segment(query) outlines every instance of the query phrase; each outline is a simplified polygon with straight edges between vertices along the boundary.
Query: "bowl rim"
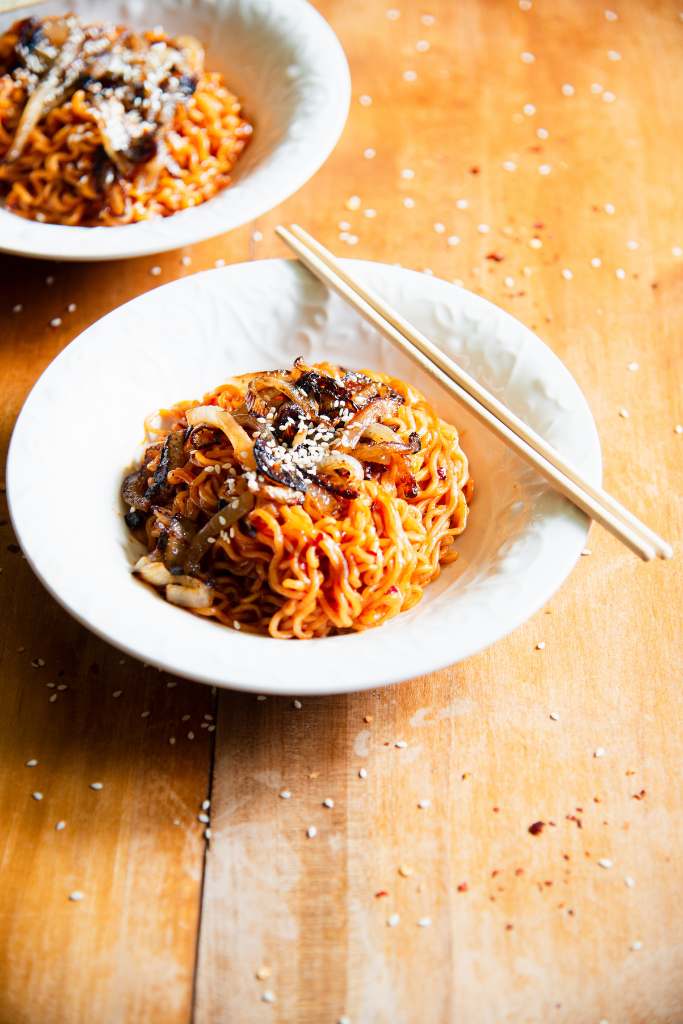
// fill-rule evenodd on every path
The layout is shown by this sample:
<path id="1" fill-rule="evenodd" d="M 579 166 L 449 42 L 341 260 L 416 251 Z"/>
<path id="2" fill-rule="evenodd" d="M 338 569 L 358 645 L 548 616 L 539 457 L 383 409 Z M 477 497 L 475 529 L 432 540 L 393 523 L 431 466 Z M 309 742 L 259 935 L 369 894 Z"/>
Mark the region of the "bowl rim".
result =
<path id="1" fill-rule="evenodd" d="M 324 106 L 308 110 L 302 116 L 302 123 L 308 124 L 306 147 L 297 150 L 296 159 L 280 165 L 272 175 L 273 187 L 242 199 L 238 212 L 231 211 L 228 226 L 221 226 L 214 203 L 221 198 L 221 193 L 206 202 L 166 217 L 125 225 L 88 227 L 41 223 L 13 213 L 0 204 L 0 252 L 28 258 L 73 262 L 98 261 L 144 257 L 199 243 L 234 230 L 274 209 L 302 188 L 320 169 L 335 148 L 347 121 L 351 99 L 351 77 L 348 62 L 340 41 L 329 23 L 308 0 L 287 0 L 289 24 L 296 23 L 297 33 L 315 38 L 315 61 L 309 65 L 310 70 L 334 83 L 334 89 L 327 90 L 328 103 Z M 240 7 L 252 6 L 258 12 L 259 0 L 240 0 Z M 9 12 L 7 16 L 0 15 L 0 31 L 4 30 L 2 22 L 17 12 Z M 281 147 L 279 142 L 271 153 L 276 154 Z M 210 4 L 211 0 L 194 0 L 202 4 Z M 33 7 L 27 7 L 25 13 L 30 14 Z M 232 185 L 223 192 L 230 193 Z"/>
<path id="2" fill-rule="evenodd" d="M 277 264 L 288 264 L 307 274 L 295 261 L 275 258 L 230 265 L 183 277 L 135 298 L 99 318 L 60 352 L 43 372 L 27 396 L 12 431 L 6 466 L 7 495 L 10 518 L 23 553 L 37 577 L 57 602 L 85 627 L 113 646 L 129 655 L 168 672 L 204 683 L 238 691 L 285 696 L 298 694 L 316 696 L 360 691 L 401 682 L 444 669 L 470 657 L 506 636 L 536 613 L 552 596 L 565 580 L 580 557 L 590 528 L 590 521 L 585 518 L 572 540 L 558 553 L 532 598 L 513 605 L 502 628 L 485 638 L 475 637 L 461 643 L 456 659 L 448 656 L 445 645 L 416 672 L 412 664 L 406 669 L 397 668 L 380 678 L 374 665 L 365 671 L 355 668 L 351 685 L 341 686 L 334 682 L 321 682 L 322 670 L 317 672 L 315 680 L 268 682 L 262 678 L 263 669 L 257 667 L 250 673 L 248 663 L 253 642 L 286 645 L 293 641 L 282 641 L 229 631 L 238 672 L 229 678 L 195 668 L 189 671 L 173 660 L 130 643 L 90 619 L 87 611 L 77 606 L 46 578 L 33 556 L 30 532 L 28 542 L 17 512 L 14 494 L 19 492 L 22 468 L 19 453 L 24 428 L 31 417 L 31 406 L 36 391 L 43 380 L 48 380 L 60 363 L 88 344 L 104 320 L 118 317 L 123 310 L 138 303 L 160 301 L 167 289 L 185 289 L 210 275 L 228 275 L 235 272 L 252 274 Z M 578 407 L 582 414 L 594 470 L 588 475 L 598 484 L 601 476 L 601 452 L 596 426 L 584 395 L 567 368 L 545 343 L 513 316 L 486 299 L 439 278 L 373 261 L 343 260 L 356 273 L 369 266 L 393 274 L 405 275 L 421 285 L 425 297 L 437 302 L 436 289 L 452 289 L 465 296 L 471 305 L 497 313 L 498 318 L 522 328 L 545 351 L 545 355 L 573 386 Z M 339 653 L 340 644 L 358 637 L 374 636 L 382 643 L 382 627 L 360 633 L 308 641 L 306 645 L 330 645 L 330 656 Z M 183 610 L 168 608 L 175 613 L 185 615 Z M 212 623 L 206 623 L 216 629 L 224 628 Z M 567 502 L 568 511 L 576 512 Z"/>

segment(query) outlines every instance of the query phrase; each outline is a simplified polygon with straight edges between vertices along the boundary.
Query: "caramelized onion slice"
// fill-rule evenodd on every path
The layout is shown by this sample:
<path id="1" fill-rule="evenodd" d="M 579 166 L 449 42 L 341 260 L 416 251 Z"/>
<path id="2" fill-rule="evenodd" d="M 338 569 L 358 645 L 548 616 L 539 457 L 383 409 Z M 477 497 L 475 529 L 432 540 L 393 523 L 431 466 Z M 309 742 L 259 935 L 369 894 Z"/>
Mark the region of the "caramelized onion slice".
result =
<path id="1" fill-rule="evenodd" d="M 265 416 L 271 406 L 259 393 L 265 389 L 269 388 L 284 394 L 289 400 L 300 408 L 309 419 L 317 418 L 318 406 L 316 400 L 308 396 L 305 391 L 294 384 L 284 375 L 276 373 L 269 373 L 252 378 L 248 386 L 246 396 L 246 403 L 248 410 L 258 416 Z"/>
<path id="2" fill-rule="evenodd" d="M 230 412 L 216 406 L 199 406 L 186 410 L 187 423 L 191 426 L 206 425 L 222 430 L 232 445 L 236 456 L 243 465 L 250 469 L 254 469 L 256 464 L 254 459 L 253 442 L 244 429 L 237 422 Z"/>
<path id="3" fill-rule="evenodd" d="M 393 414 L 400 403 L 397 399 L 389 398 L 375 398 L 349 420 L 340 438 L 335 447 L 346 449 L 353 449 L 369 426 L 376 423 L 380 420 Z"/>
<path id="4" fill-rule="evenodd" d="M 166 585 L 165 592 L 166 598 L 169 603 L 185 608 L 205 608 L 210 607 L 212 600 L 212 591 L 206 584 L 199 580 L 182 577 L 176 577 L 173 582 Z M 179 584 L 178 579 L 182 579 L 184 581 Z"/>
<path id="5" fill-rule="evenodd" d="M 297 505 L 303 504 L 304 500 L 304 492 L 285 486 L 281 486 L 264 484 L 259 487 L 259 495 L 278 504 Z"/>

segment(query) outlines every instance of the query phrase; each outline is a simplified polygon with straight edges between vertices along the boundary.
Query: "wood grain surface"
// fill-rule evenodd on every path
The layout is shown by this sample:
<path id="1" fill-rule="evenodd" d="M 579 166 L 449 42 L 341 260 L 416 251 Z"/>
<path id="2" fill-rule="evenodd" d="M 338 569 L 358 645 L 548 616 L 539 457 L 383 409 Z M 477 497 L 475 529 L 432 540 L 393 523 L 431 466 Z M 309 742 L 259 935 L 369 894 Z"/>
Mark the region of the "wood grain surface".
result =
<path id="1" fill-rule="evenodd" d="M 0 1024 L 226 1024 L 234 1022 L 393 1024 L 680 1024 L 683 1020 L 681 563 L 642 564 L 597 528 L 572 576 L 551 603 L 511 636 L 464 664 L 400 686 L 349 697 L 262 701 L 177 680 L 129 660 L 73 623 L 36 581 L 16 545 L 5 513 L 1 522 L 0 721 Z M 334 155 L 303 191 L 256 223 L 191 249 L 142 260 L 79 267 L 0 258 L 1 439 L 5 448 L 20 405 L 43 368 L 80 330 L 125 300 L 175 278 L 225 262 L 286 255 L 272 229 L 295 218 L 340 254 L 400 263 L 460 282 L 503 306 L 538 331 L 566 363 L 587 395 L 602 437 L 606 486 L 675 544 L 681 536 L 681 338 L 683 334 L 683 18 L 674 0 L 614 0 L 613 12 L 594 0 L 411 0 L 394 9 L 372 0 L 319 0 L 349 57 L 355 87 L 349 123 Z M 88 512 L 77 467 L 64 452 L 64 473 L 73 479 L 74 529 Z M 197 816 L 210 793 L 210 840 Z M 103 410 L 103 430 L 115 429 L 116 411 Z"/>

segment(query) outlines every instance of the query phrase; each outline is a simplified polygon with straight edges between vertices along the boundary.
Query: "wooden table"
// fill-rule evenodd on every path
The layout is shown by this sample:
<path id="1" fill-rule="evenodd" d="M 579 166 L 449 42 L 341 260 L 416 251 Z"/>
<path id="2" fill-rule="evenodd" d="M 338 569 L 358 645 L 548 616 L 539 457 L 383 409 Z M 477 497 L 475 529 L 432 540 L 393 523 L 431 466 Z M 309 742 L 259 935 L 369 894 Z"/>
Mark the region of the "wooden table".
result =
<path id="1" fill-rule="evenodd" d="M 538 1022 L 651 1024 L 683 1022 L 681 564 L 642 564 L 598 528 L 590 534 L 590 551 L 552 602 L 510 637 L 462 665 L 397 687 L 349 697 L 262 701 L 177 680 L 130 660 L 84 631 L 46 594 L 21 556 L 4 516 L 2 554 L 0 1005 L 0 1024 L 155 1024 L 244 1022 L 390 1024 Z M 25 394 L 48 362 L 84 327 L 128 298 L 213 263 L 285 255 L 272 230 L 277 222 L 298 219 L 341 253 L 408 265 L 463 282 L 535 328 L 567 364 L 590 400 L 604 446 L 606 485 L 673 542 L 681 534 L 681 366 L 683 247 L 683 19 L 674 0 L 619 0 L 614 15 L 592 0 L 432 0 L 393 11 L 368 0 L 320 0 L 349 57 L 355 86 L 349 123 L 335 154 L 307 188 L 257 223 L 192 249 L 187 268 L 177 252 L 149 259 L 81 267 L 2 258 L 2 438 L 5 445 Z M 78 524 L 80 476 L 65 452 L 65 473 L 72 474 Z M 198 813 L 210 798 L 210 842 Z"/>

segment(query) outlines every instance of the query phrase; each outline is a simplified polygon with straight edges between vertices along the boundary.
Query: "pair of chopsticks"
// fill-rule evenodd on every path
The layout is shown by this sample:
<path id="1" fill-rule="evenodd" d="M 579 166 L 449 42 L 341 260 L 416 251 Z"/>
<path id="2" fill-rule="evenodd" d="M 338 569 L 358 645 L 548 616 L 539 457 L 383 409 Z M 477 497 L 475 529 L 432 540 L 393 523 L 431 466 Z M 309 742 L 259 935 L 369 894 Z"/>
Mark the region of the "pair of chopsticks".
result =
<path id="1" fill-rule="evenodd" d="M 350 304 L 368 321 L 472 413 L 474 417 L 527 462 L 556 489 L 592 519 L 599 523 L 643 559 L 671 558 L 673 553 L 671 546 L 604 490 L 593 485 L 539 435 L 461 368 L 413 325 L 344 267 L 334 255 L 298 225 L 291 225 L 289 229 L 279 225 L 277 232 L 309 270 Z"/>

